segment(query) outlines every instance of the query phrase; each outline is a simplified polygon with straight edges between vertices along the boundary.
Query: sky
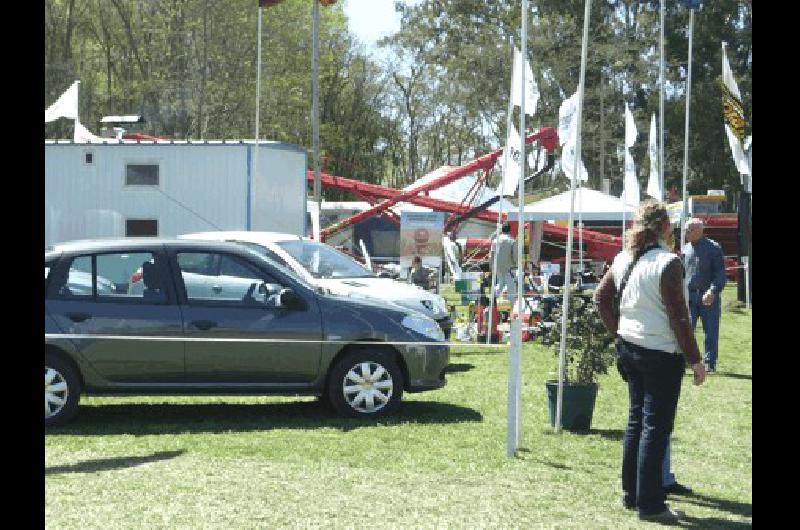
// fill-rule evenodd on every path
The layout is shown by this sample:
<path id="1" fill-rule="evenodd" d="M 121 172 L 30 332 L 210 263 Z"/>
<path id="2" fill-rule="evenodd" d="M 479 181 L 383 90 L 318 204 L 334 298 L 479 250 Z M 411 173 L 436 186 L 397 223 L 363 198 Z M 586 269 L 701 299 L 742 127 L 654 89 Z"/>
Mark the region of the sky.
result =
<path id="1" fill-rule="evenodd" d="M 374 49 L 375 42 L 380 38 L 395 32 L 400 28 L 400 15 L 394 11 L 394 0 L 344 0 L 344 11 L 349 20 L 349 29 L 370 48 Z M 406 0 L 406 4 L 417 4 L 422 0 Z"/>

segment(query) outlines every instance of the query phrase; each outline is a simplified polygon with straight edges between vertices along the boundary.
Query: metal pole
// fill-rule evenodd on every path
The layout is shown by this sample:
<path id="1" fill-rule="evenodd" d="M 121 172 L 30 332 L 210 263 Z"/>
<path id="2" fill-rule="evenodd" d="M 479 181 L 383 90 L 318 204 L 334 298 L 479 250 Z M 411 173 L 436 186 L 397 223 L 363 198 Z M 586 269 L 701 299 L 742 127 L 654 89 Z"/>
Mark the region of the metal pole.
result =
<path id="1" fill-rule="evenodd" d="M 569 296 L 571 277 L 571 266 L 573 235 L 574 230 L 573 223 L 573 218 L 575 198 L 575 180 L 578 173 L 581 156 L 581 136 L 582 116 L 588 37 L 591 0 L 586 0 L 585 7 L 579 87 L 579 102 L 577 118 L 577 130 L 575 166 L 571 180 L 571 204 L 568 222 L 568 230 L 567 252 L 566 256 L 562 305 L 561 338 L 559 360 L 559 373 L 555 425 L 555 431 L 560 433 L 563 396 L 563 384 L 566 349 L 567 325 L 567 317 L 569 310 Z"/>
<path id="2" fill-rule="evenodd" d="M 520 77 L 521 89 L 520 114 L 520 136 L 521 140 L 520 167 L 518 190 L 519 201 L 518 207 L 517 255 L 517 317 L 510 326 L 513 337 L 509 351 L 509 377 L 507 457 L 513 457 L 520 441 L 520 420 L 522 327 L 523 265 L 524 239 L 524 205 L 525 201 L 524 182 L 526 162 L 524 137 L 526 137 L 525 120 L 526 70 L 523 66 Z M 521 54 L 523 62 L 527 57 L 527 35 L 528 1 L 522 0 Z"/>
<path id="3" fill-rule="evenodd" d="M 742 260 L 744 263 L 745 285 L 746 295 L 746 308 L 750 310 L 750 300 L 749 277 L 749 261 L 748 256 L 742 256 Z"/>
<path id="4" fill-rule="evenodd" d="M 683 246 L 685 239 L 685 228 L 688 210 L 687 182 L 688 178 L 689 144 L 690 118 L 691 82 L 692 68 L 693 27 L 694 9 L 690 9 L 689 26 L 688 60 L 687 75 L 686 98 L 685 131 L 684 159 L 683 172 L 682 195 L 682 208 L 680 226 L 680 234 L 679 249 Z"/>
<path id="5" fill-rule="evenodd" d="M 255 121 L 255 141 L 253 161 L 253 171 L 252 178 L 253 182 L 258 182 L 258 177 L 257 170 L 258 166 L 259 150 L 259 129 L 260 121 L 259 117 L 260 103 L 261 56 L 262 26 L 262 17 L 263 7 L 259 6 L 258 11 L 258 17 L 257 26 L 258 30 L 257 47 L 257 77 L 256 98 Z M 255 202 L 255 193 L 251 193 L 249 199 L 248 207 L 250 211 L 250 215 L 247 220 L 248 226 L 248 230 L 252 229 L 252 220 Z"/>
<path id="6" fill-rule="evenodd" d="M 659 120 L 660 124 L 659 143 L 659 160 L 660 172 L 659 170 L 661 201 L 665 199 L 666 192 L 664 186 L 665 182 L 664 167 L 664 71 L 664 36 L 665 14 L 665 4 L 664 0 L 660 0 L 660 48 L 659 101 L 660 115 Z"/>
<path id="7" fill-rule="evenodd" d="M 489 297 L 490 302 L 488 319 L 487 320 L 487 337 L 486 344 L 490 344 L 493 320 L 494 298 L 494 288 L 496 280 L 497 258 L 497 252 L 494 252 Z M 513 86 L 509 96 L 507 120 L 506 136 L 507 140 L 512 126 L 512 121 L 513 105 L 511 95 L 513 91 Z M 501 197 L 498 214 L 495 235 L 496 239 L 500 235 L 504 204 Z M 503 153 L 504 158 L 503 163 L 504 173 L 499 192 L 502 193 L 503 182 L 506 177 L 507 179 L 508 157 L 509 146 L 507 144 Z M 512 60 L 512 74 L 511 78 L 513 83 L 513 60 L 514 52 L 513 35 L 510 38 L 510 45 Z M 521 135 L 521 143 L 525 145 Z"/>
<path id="8" fill-rule="evenodd" d="M 320 142 L 319 137 L 320 133 L 319 114 L 319 83 L 318 79 L 319 61 L 319 0 L 313 0 L 313 26 L 312 30 L 313 38 L 312 67 L 312 111 L 314 182 L 314 199 L 317 204 L 317 208 L 315 213 L 317 220 L 316 227 L 319 227 L 319 222 L 321 207 L 321 186 L 320 163 Z M 317 228 L 317 232 L 313 235 L 316 241 L 320 240 L 319 228 Z"/>

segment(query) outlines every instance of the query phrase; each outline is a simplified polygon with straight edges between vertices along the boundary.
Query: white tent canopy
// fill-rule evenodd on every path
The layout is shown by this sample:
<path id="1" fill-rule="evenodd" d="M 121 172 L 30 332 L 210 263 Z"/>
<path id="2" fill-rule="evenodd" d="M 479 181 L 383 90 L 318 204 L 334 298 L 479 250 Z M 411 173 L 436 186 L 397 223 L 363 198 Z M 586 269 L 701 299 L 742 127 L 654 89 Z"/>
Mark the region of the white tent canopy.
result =
<path id="1" fill-rule="evenodd" d="M 574 216 L 577 220 L 579 212 L 583 221 L 613 221 L 622 222 L 623 216 L 627 220 L 632 219 L 635 207 L 628 205 L 624 205 L 621 199 L 592 189 L 582 187 L 575 190 Z M 568 220 L 570 209 L 570 190 L 562 193 L 525 206 L 524 211 L 524 221 Z M 508 213 L 508 221 L 518 221 L 519 214 L 515 209 Z"/>

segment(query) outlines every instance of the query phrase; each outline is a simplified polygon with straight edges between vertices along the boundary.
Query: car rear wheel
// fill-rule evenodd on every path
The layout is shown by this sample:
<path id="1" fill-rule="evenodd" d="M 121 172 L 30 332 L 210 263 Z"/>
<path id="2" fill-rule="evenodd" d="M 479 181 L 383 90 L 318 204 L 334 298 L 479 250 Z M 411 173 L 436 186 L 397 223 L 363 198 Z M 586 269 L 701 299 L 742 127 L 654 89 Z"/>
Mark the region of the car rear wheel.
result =
<path id="1" fill-rule="evenodd" d="M 45 353 L 45 426 L 51 426 L 63 424 L 70 420 L 76 414 L 80 396 L 80 383 L 76 372 L 70 364 L 57 356 Z"/>
<path id="2" fill-rule="evenodd" d="M 403 375 L 395 360 L 385 352 L 373 350 L 360 350 L 345 355 L 334 365 L 330 376 L 328 392 L 330 402 L 339 415 L 349 417 L 360 418 L 384 416 L 394 411 L 401 402 L 403 390 Z"/>

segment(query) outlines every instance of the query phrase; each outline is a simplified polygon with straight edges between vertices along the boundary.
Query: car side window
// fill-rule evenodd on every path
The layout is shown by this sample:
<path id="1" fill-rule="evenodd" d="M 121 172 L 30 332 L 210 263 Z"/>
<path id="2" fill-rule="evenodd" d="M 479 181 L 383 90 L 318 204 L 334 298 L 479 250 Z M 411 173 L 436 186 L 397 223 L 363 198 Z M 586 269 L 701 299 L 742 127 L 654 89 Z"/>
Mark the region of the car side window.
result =
<path id="1" fill-rule="evenodd" d="M 91 299 L 93 296 L 93 287 L 92 274 L 93 272 L 91 256 L 78 256 L 71 260 L 66 274 L 61 274 L 59 278 L 53 278 L 53 285 L 51 285 L 49 291 L 54 298 L 65 299 Z"/>
<path id="2" fill-rule="evenodd" d="M 165 304 L 168 300 L 168 276 L 163 271 L 163 264 L 151 252 L 123 252 L 100 254 L 96 256 L 97 292 L 98 301 L 129 302 L 137 302 L 153 304 Z"/>
<path id="3" fill-rule="evenodd" d="M 208 252 L 181 252 L 176 256 L 184 284 L 188 303 L 198 305 L 219 305 L 241 307 L 280 307 L 280 294 L 283 287 L 268 275 L 263 273 L 245 260 L 237 256 Z M 198 268 L 184 269 L 183 263 L 195 264 L 200 263 L 218 263 L 220 274 L 215 274 L 212 268 L 207 268 L 200 272 Z"/>
<path id="4" fill-rule="evenodd" d="M 266 257 L 285 267 L 290 270 L 292 269 L 285 260 L 275 252 L 268 248 L 258 244 L 247 242 L 239 242 L 243 245 L 257 253 Z"/>

